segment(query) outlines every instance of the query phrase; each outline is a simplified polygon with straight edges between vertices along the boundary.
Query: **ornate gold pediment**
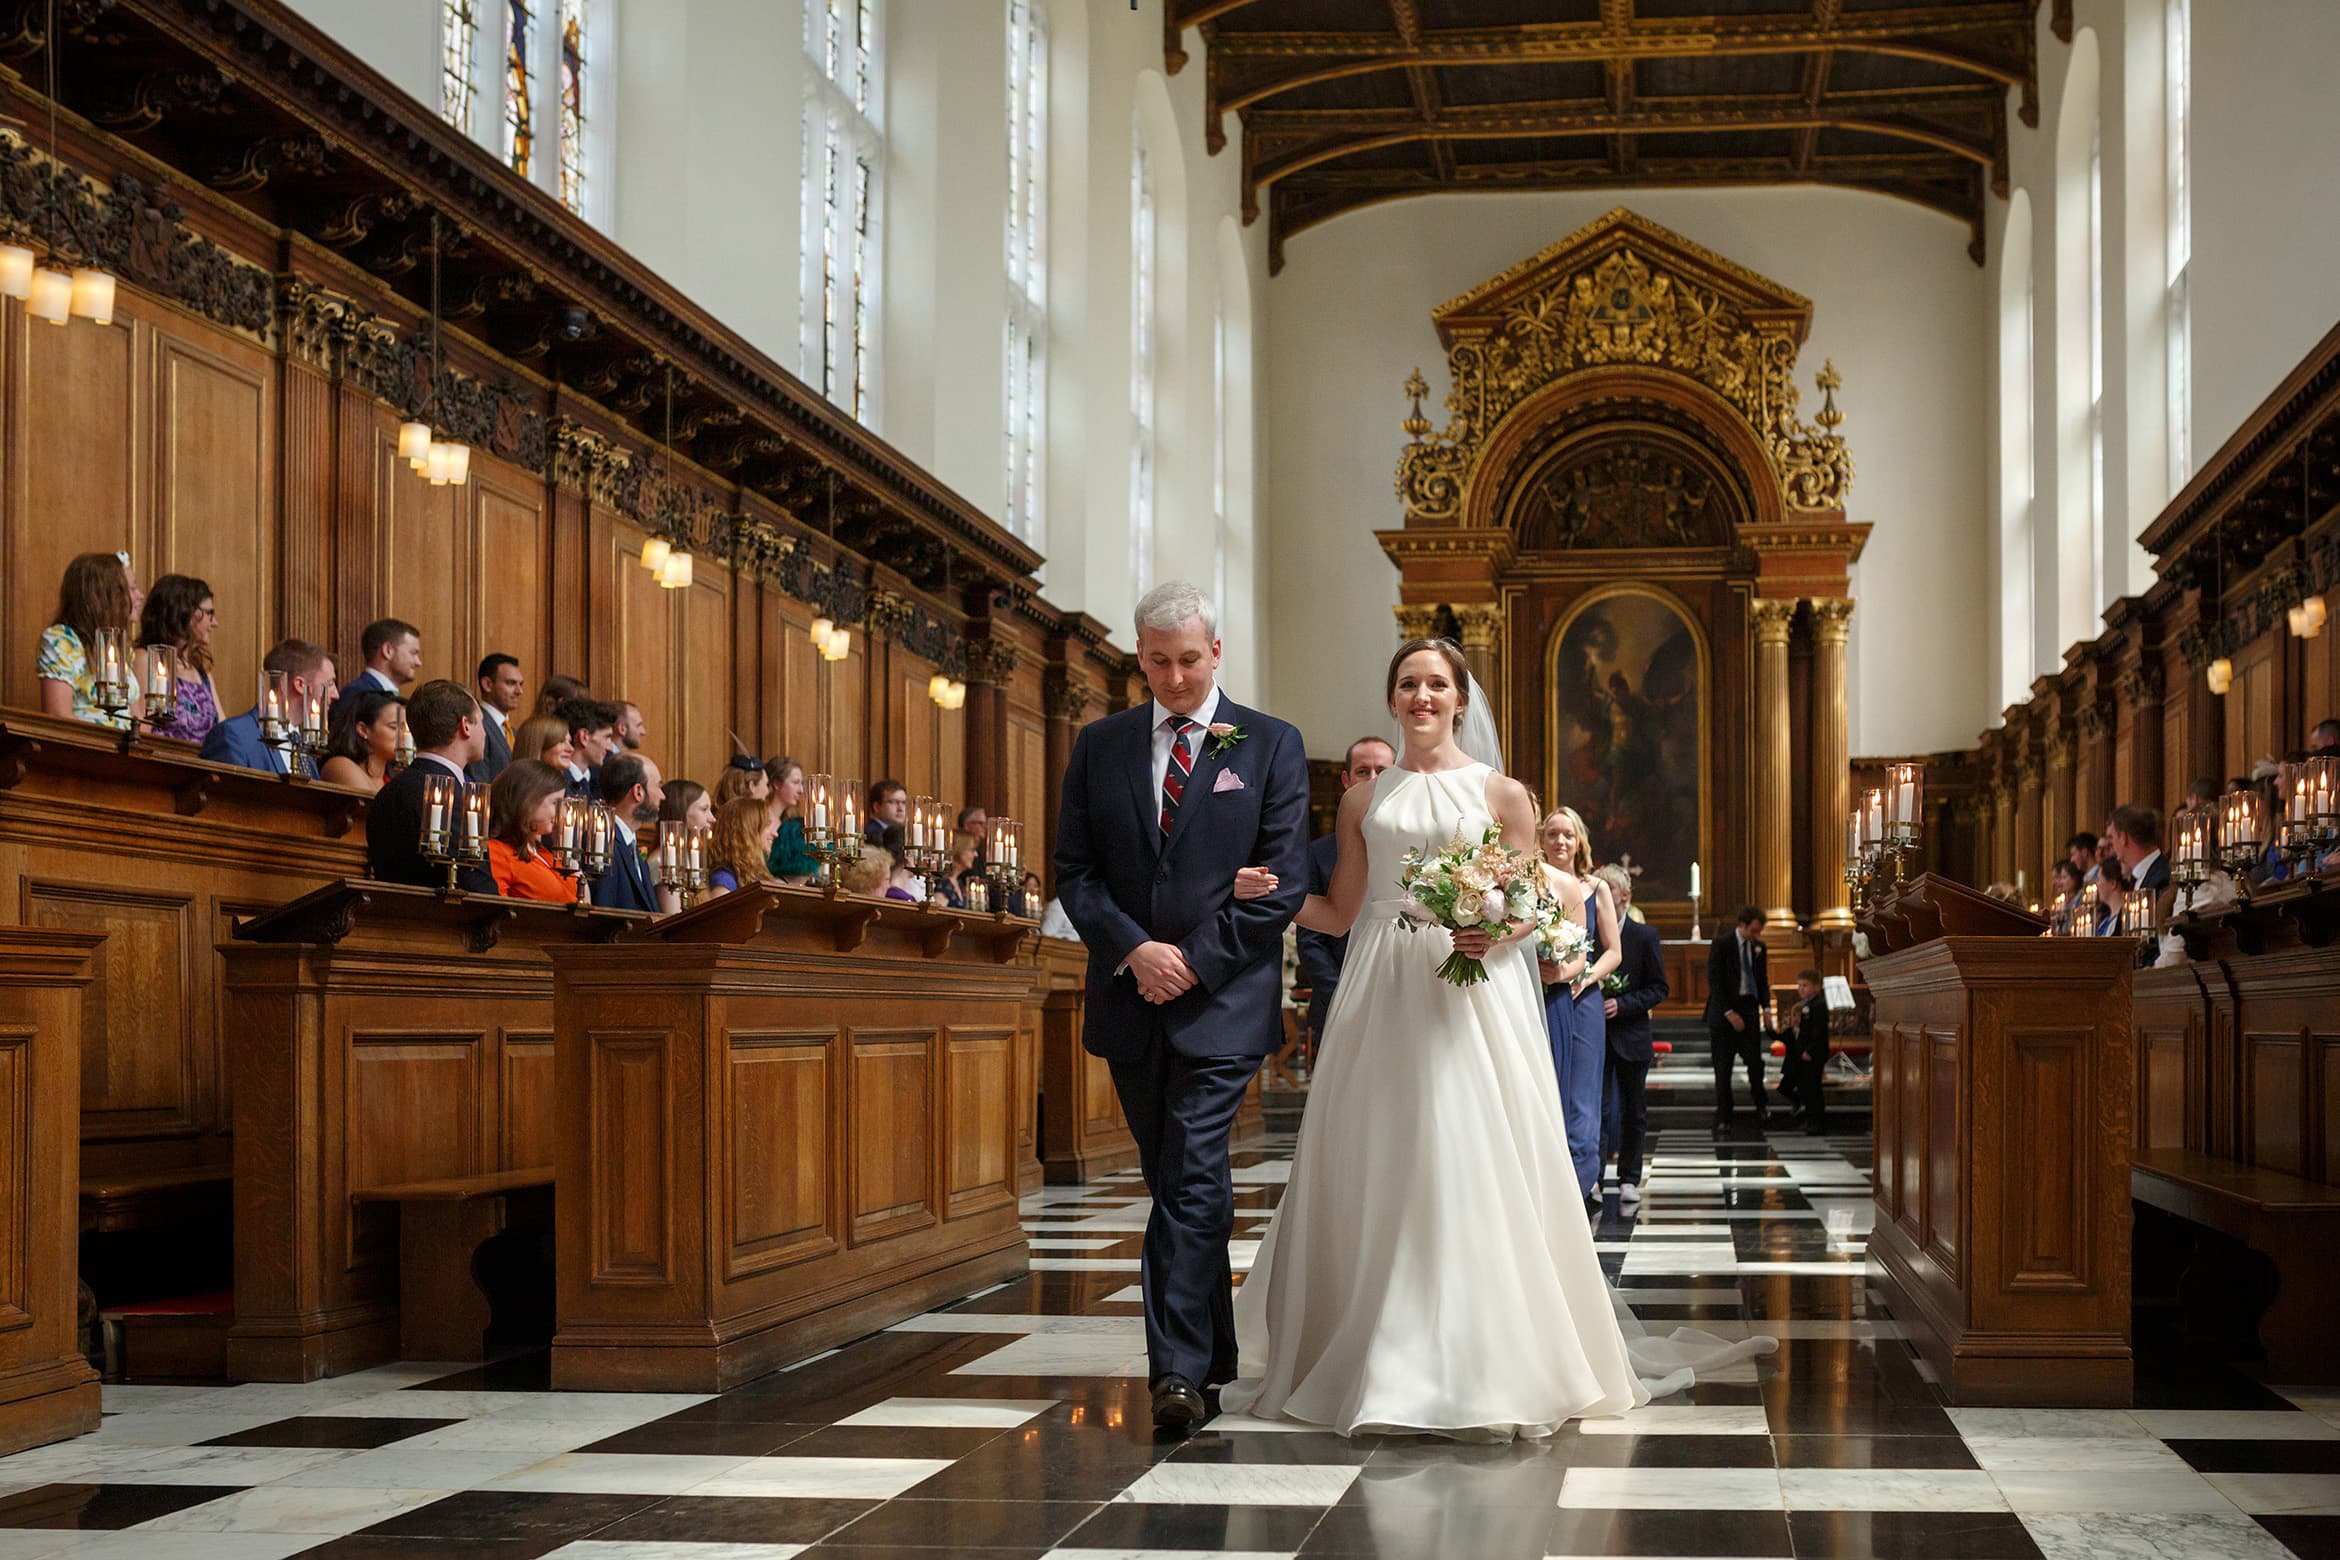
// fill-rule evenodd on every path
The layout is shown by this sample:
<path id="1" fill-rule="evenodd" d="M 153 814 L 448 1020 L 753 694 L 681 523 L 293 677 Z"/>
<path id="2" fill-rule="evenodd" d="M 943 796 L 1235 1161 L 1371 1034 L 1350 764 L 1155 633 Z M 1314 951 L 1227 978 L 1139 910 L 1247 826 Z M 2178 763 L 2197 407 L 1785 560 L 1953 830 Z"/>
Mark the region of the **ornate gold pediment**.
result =
<path id="1" fill-rule="evenodd" d="M 1811 315 L 1810 301 L 1620 207 L 1503 273 L 1439 307 L 1433 317 L 1449 353 L 1448 425 L 1434 436 L 1420 406 L 1429 389 L 1416 371 L 1403 388 L 1413 403 L 1396 485 L 1410 523 L 1453 524 L 1459 520 L 1489 438 L 1512 410 L 1547 386 L 1579 370 L 1614 365 L 1676 373 L 1709 389 L 1743 418 L 1770 460 L 1788 510 L 1840 511 L 1853 474 L 1832 393 L 1841 384 L 1830 364 L 1816 378 L 1824 400 L 1815 428 L 1801 422 L 1793 373 Z"/>

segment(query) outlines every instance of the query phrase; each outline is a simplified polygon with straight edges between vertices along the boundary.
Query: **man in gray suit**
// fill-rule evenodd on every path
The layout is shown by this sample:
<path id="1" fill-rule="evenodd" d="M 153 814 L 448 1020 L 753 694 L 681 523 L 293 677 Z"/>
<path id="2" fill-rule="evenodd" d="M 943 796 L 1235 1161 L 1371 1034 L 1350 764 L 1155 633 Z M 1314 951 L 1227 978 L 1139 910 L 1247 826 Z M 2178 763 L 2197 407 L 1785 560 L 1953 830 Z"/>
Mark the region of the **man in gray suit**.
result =
<path id="1" fill-rule="evenodd" d="M 492 783 L 511 760 L 509 719 L 521 707 L 525 693 L 525 679 L 518 660 L 510 654 L 495 651 L 482 659 L 476 671 L 476 691 L 484 722 L 485 746 L 482 758 L 467 769 L 467 778 L 476 783 Z"/>

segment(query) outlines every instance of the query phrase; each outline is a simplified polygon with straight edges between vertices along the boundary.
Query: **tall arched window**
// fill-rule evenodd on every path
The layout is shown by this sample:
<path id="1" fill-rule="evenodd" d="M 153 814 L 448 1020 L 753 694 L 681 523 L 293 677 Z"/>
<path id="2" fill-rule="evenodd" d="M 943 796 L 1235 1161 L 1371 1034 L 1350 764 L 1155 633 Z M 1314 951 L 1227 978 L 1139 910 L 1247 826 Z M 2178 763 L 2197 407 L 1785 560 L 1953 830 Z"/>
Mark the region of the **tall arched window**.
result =
<path id="1" fill-rule="evenodd" d="M 535 43 L 535 0 L 506 0 L 503 83 L 503 158 L 523 178 L 530 177 L 534 142 Z"/>
<path id="2" fill-rule="evenodd" d="M 2046 467 L 2052 479 L 2042 505 L 2039 525 L 2054 538 L 2049 570 L 2051 610 L 2036 648 L 2039 671 L 2055 669 L 2062 648 L 2099 633 L 2107 524 L 2100 480 L 2102 292 L 2099 149 L 2101 58 L 2099 34 L 2083 26 L 2074 35 L 2055 132 L 2051 263 L 2041 268 L 2053 289 L 2052 341 L 2040 345 L 2050 355 L 2052 398 L 2045 410 L 2052 420 Z"/>
<path id="3" fill-rule="evenodd" d="M 2017 704 L 2027 697 L 2033 663 L 2036 487 L 2036 288 L 2029 192 L 2017 190 L 2011 198 L 1999 254 L 1998 396 L 2000 475 L 1998 546 L 1999 570 L 1999 703 Z"/>
<path id="4" fill-rule="evenodd" d="M 472 130 L 477 23 L 471 0 L 442 0 L 441 11 L 442 118 L 467 136 Z"/>
<path id="5" fill-rule="evenodd" d="M 559 198 L 570 211 L 582 214 L 585 210 L 588 176 L 586 136 L 587 124 L 587 61 L 586 0 L 559 0 Z"/>
<path id="6" fill-rule="evenodd" d="M 1142 131 L 1133 138 L 1132 180 L 1131 521 L 1131 574 L 1134 594 L 1141 596 L 1153 585 L 1153 567 L 1157 445 L 1156 400 L 1157 377 L 1156 300 L 1157 217 L 1154 182 Z"/>
<path id="7" fill-rule="evenodd" d="M 2089 439 L 2090 491 L 2090 608 L 2098 614 L 2109 604 L 2106 586 L 2106 569 L 2108 521 L 2105 476 L 2105 363 L 2106 359 L 2103 198 L 2103 124 L 2101 113 L 2094 123 L 2087 176 Z"/>
<path id="8" fill-rule="evenodd" d="M 1213 600 L 1220 605 L 1223 620 L 1228 600 L 1228 569 L 1230 549 L 1229 500 L 1229 457 L 1230 449 L 1228 331 L 1226 310 L 1223 300 L 1214 315 L 1212 341 L 1213 447 L 1212 488 L 1213 548 Z"/>
<path id="9" fill-rule="evenodd" d="M 2166 333 L 2167 348 L 2169 488 L 2172 495 L 2181 490 L 2192 474 L 2191 442 L 2190 263 L 2190 0 L 2167 0 L 2164 36 L 2166 67 L 2167 252 Z"/>
<path id="10" fill-rule="evenodd" d="M 806 99 L 802 164 L 803 248 L 800 286 L 803 376 L 831 401 L 865 423 L 872 421 L 879 250 L 876 230 L 883 151 L 879 112 L 880 74 L 878 0 L 805 0 Z"/>
<path id="11" fill-rule="evenodd" d="M 1007 0 L 1008 180 L 1005 269 L 1007 286 L 1004 405 L 1006 519 L 1010 530 L 1036 548 L 1045 548 L 1045 528 L 1041 501 L 1044 413 L 1048 339 L 1045 260 L 1046 220 L 1047 38 L 1040 0 Z"/>

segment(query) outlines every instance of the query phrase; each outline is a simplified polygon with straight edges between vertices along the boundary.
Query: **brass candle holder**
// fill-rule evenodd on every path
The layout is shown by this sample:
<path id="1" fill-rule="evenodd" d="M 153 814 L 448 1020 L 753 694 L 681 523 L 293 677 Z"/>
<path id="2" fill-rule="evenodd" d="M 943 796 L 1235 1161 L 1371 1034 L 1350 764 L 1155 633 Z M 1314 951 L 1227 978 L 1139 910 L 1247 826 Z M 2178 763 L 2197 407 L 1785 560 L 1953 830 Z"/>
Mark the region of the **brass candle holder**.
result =
<path id="1" fill-rule="evenodd" d="M 660 887 L 673 891 L 684 908 L 690 908 L 707 887 L 706 862 L 710 840 L 709 830 L 676 824 L 662 824 L 654 863 L 656 879 Z"/>
<path id="2" fill-rule="evenodd" d="M 166 644 L 143 646 L 139 656 L 143 682 L 143 717 L 150 728 L 174 721 L 177 711 L 179 660 L 177 647 Z"/>
<path id="3" fill-rule="evenodd" d="M 125 720 L 133 702 L 125 630 L 109 627 L 97 629 L 97 644 L 91 650 L 91 703 L 108 715 L 109 723 Z"/>
<path id="4" fill-rule="evenodd" d="M 437 774 L 425 778 L 419 845 L 423 858 L 444 870 L 443 892 L 454 893 L 462 868 L 484 863 L 486 856 L 486 796 L 484 788 L 470 786 L 453 775 Z"/>

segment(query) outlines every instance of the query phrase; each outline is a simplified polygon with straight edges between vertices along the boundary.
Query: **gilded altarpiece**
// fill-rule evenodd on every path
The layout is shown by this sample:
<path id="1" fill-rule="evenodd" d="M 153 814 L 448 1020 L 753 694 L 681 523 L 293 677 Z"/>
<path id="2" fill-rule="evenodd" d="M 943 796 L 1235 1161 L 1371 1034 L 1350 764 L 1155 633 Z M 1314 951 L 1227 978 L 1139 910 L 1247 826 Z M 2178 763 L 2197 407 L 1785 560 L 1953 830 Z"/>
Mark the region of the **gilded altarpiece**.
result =
<path id="1" fill-rule="evenodd" d="M 1436 430 L 1421 406 L 1430 388 L 1415 374 L 1396 484 L 1405 524 L 1379 537 L 1400 572 L 1399 629 L 1455 633 L 1496 701 L 1513 767 L 1548 806 L 1567 802 L 1586 817 L 1602 860 L 1629 854 L 1641 870 L 1636 903 L 1669 931 L 1688 930 L 1689 864 L 1699 862 L 1709 927 L 1743 899 L 1824 929 L 1845 925 L 1838 819 L 1850 805 L 1843 680 L 1850 569 L 1868 533 L 1843 510 L 1853 471 L 1829 366 L 1815 376 L 1822 403 L 1806 424 L 1794 378 L 1812 307 L 1804 297 L 1620 208 L 1432 312 L 1448 355 L 1447 424 Z"/>

